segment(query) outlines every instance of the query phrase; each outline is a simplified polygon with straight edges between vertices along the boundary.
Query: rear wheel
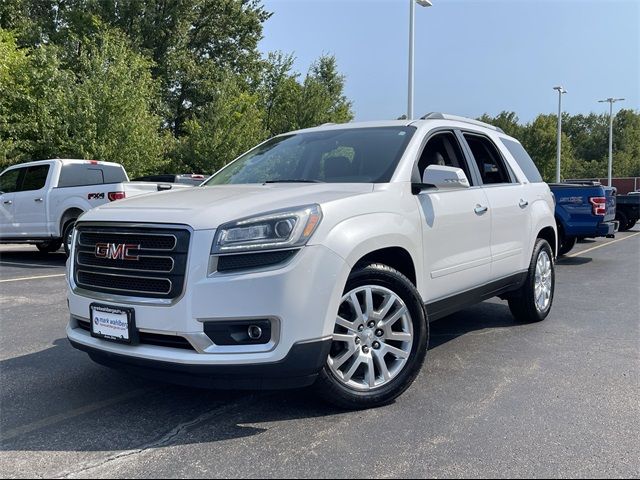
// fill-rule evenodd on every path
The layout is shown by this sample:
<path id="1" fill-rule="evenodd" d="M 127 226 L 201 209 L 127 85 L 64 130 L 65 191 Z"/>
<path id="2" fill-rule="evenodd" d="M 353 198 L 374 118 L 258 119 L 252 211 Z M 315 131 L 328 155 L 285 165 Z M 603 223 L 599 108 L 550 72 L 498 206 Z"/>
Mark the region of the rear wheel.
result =
<path id="1" fill-rule="evenodd" d="M 372 408 L 388 404 L 404 392 L 412 383 L 419 372 L 426 354 L 428 339 L 428 325 L 421 297 L 411 282 L 399 272 L 387 266 L 379 264 L 370 264 L 354 271 L 350 276 L 337 314 L 330 354 L 316 384 L 319 394 L 327 401 L 342 408 L 353 409 Z"/>
<path id="2" fill-rule="evenodd" d="M 40 243 L 36 244 L 37 249 L 41 252 L 44 253 L 51 253 L 55 252 L 59 250 L 62 244 L 62 240 L 52 240 L 52 241 Z"/>
<path id="3" fill-rule="evenodd" d="M 555 286 L 555 269 L 552 250 L 548 242 L 543 239 L 537 239 L 526 279 L 522 287 L 509 298 L 509 307 L 515 319 L 525 323 L 539 322 L 546 318 L 551 308 L 553 302 Z"/>

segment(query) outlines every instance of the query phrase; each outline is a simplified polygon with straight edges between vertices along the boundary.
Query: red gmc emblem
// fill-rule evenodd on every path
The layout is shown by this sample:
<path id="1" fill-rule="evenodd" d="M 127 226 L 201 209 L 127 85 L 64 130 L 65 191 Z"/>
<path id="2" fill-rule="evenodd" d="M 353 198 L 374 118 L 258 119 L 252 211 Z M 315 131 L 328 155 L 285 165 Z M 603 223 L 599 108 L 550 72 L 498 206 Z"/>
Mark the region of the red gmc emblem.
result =
<path id="1" fill-rule="evenodd" d="M 95 246 L 95 256 L 99 258 L 104 258 L 118 260 L 139 261 L 139 256 L 135 255 L 129 255 L 131 250 L 140 250 L 140 244 L 125 244 L 103 243 L 97 243 Z"/>

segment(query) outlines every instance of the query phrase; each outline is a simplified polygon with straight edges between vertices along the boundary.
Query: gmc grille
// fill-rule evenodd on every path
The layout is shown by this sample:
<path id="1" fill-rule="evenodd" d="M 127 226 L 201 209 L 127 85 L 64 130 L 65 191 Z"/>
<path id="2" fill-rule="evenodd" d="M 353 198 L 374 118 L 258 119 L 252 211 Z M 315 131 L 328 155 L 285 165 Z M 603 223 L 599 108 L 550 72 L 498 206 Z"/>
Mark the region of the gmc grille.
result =
<path id="1" fill-rule="evenodd" d="M 76 285 L 82 289 L 104 293 L 137 297 L 165 299 L 174 299 L 181 296 L 184 286 L 190 237 L 190 233 L 187 229 L 143 227 L 78 225 L 77 229 L 74 260 L 74 278 Z M 117 254 L 115 259 L 110 255 L 96 255 L 98 245 L 127 245 L 127 258 Z"/>

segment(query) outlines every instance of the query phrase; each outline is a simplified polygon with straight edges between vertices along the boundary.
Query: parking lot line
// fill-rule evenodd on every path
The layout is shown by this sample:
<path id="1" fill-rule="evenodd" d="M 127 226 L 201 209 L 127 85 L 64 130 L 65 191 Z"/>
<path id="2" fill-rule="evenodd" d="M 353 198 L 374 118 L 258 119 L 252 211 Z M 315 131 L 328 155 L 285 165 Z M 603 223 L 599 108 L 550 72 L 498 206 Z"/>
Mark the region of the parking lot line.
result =
<path id="1" fill-rule="evenodd" d="M 5 265 L 14 265 L 23 267 L 26 266 L 30 267 L 47 268 L 64 268 L 64 265 L 41 264 L 24 263 L 20 262 L 15 262 L 5 261 L 0 259 L 0 266 Z"/>
<path id="2" fill-rule="evenodd" d="M 4 431 L 0 436 L 0 441 L 3 442 L 24 434 L 59 423 L 66 420 L 98 410 L 133 398 L 141 395 L 149 391 L 149 389 L 139 389 L 104 400 L 96 402 L 62 413 L 45 418 L 38 421 L 34 422 Z"/>
<path id="3" fill-rule="evenodd" d="M 11 279 L 6 279 L 0 280 L 0 283 L 23 281 L 38 279 L 48 278 L 61 277 L 67 275 L 64 273 L 61 274 L 45 275 L 38 276 L 24 277 L 15 278 Z"/>
<path id="4" fill-rule="evenodd" d="M 593 247 L 576 253 L 569 255 L 565 255 L 568 257 L 576 257 L 581 255 L 592 251 L 609 245 L 623 241 L 636 236 L 640 235 L 640 231 L 631 235 L 599 245 Z"/>

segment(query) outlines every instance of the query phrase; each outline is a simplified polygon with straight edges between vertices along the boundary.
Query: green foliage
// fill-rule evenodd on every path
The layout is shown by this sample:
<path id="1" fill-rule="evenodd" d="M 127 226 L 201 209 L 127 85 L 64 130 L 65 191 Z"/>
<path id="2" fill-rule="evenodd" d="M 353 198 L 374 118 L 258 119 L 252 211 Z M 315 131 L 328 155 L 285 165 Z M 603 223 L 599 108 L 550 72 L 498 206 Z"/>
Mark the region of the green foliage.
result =
<path id="1" fill-rule="evenodd" d="M 94 158 L 122 162 L 132 175 L 187 170 L 210 173 L 268 136 L 321 123 L 349 121 L 352 117 L 351 106 L 343 94 L 344 82 L 333 57 L 323 56 L 313 66 L 303 80 L 292 69 L 294 57 L 277 52 L 261 59 L 257 46 L 262 36 L 262 24 L 271 16 L 257 0 L 1 0 L 0 5 L 0 159 L 3 165 L 34 159 L 61 156 Z"/>
<path id="2" fill-rule="evenodd" d="M 609 119 L 608 114 L 571 115 L 564 113 L 563 120 L 561 162 L 561 178 L 601 178 L 607 176 L 608 154 Z M 541 114 L 528 124 L 520 124 L 514 112 L 502 112 L 494 118 L 486 114 L 478 119 L 501 128 L 508 134 L 520 140 L 537 165 L 545 181 L 555 181 L 557 137 L 557 116 Z M 613 176 L 640 176 L 640 112 L 622 109 L 614 116 Z"/>
<path id="3" fill-rule="evenodd" d="M 212 173 L 255 145 L 267 136 L 263 126 L 263 114 L 259 104 L 258 95 L 245 92 L 234 77 L 230 76 L 218 84 L 218 92 L 199 117 L 187 121 L 185 128 L 187 135 L 182 138 L 179 148 L 179 159 L 181 163 L 188 171 Z"/>

